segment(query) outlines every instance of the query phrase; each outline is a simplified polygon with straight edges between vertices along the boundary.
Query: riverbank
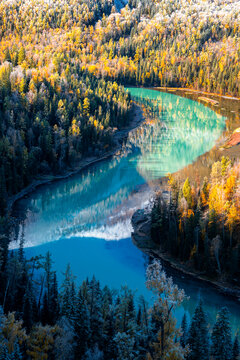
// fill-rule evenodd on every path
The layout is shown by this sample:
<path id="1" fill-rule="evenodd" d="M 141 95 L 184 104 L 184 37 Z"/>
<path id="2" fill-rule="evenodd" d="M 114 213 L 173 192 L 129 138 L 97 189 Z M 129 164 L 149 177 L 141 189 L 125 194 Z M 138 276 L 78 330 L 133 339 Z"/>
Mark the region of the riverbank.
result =
<path id="1" fill-rule="evenodd" d="M 204 274 L 196 272 L 191 269 L 186 265 L 175 259 L 169 256 L 169 254 L 161 252 L 158 245 L 151 240 L 151 217 L 149 209 L 137 210 L 132 217 L 132 221 L 133 231 L 131 235 L 133 244 L 138 247 L 141 251 L 152 258 L 159 258 L 164 265 L 180 272 L 185 275 L 189 276 L 199 281 L 204 282 L 213 287 L 222 294 L 231 297 L 236 300 L 240 302 L 240 289 L 231 285 L 231 284 L 210 279 Z"/>
<path id="2" fill-rule="evenodd" d="M 118 154 L 119 151 L 121 150 L 123 141 L 127 138 L 128 134 L 142 124 L 145 120 L 141 106 L 134 103 L 132 109 L 132 117 L 130 122 L 128 126 L 116 131 L 113 136 L 113 141 L 116 145 L 109 150 L 105 152 L 100 156 L 96 156 L 86 157 L 81 160 L 74 168 L 70 168 L 66 169 L 60 174 L 54 175 L 53 174 L 40 176 L 37 178 L 29 185 L 23 189 L 18 193 L 8 199 L 7 212 L 9 214 L 11 213 L 12 207 L 16 201 L 30 194 L 40 186 L 48 184 L 56 181 L 65 179 L 78 173 L 89 166 Z"/>
<path id="3" fill-rule="evenodd" d="M 181 91 L 190 93 L 201 94 L 209 96 L 219 97 L 225 99 L 233 100 L 237 100 L 240 101 L 240 97 L 235 97 L 228 95 L 224 95 L 215 93 L 207 92 L 202 90 L 198 90 L 189 88 L 180 88 L 162 87 L 157 87 L 154 89 L 165 91 Z"/>
<path id="4" fill-rule="evenodd" d="M 226 128 L 221 136 L 217 141 L 215 146 L 208 152 L 200 156 L 190 164 L 173 174 L 182 181 L 188 177 L 191 181 L 203 181 L 204 177 L 209 177 L 211 169 L 213 163 L 220 160 L 222 156 L 229 157 L 232 161 L 236 161 L 240 156 L 240 146 L 238 139 L 233 143 L 229 143 L 233 137 L 233 133 L 239 135 L 238 131 L 240 123 L 240 99 L 217 94 L 208 93 L 195 90 L 174 88 L 157 88 L 164 92 L 174 93 L 179 96 L 190 98 L 195 101 L 204 102 L 204 105 L 209 107 L 219 114 L 226 117 Z M 231 284 L 219 282 L 208 278 L 202 273 L 195 272 L 191 267 L 176 260 L 169 256 L 169 254 L 161 252 L 159 248 L 151 239 L 151 226 L 148 212 L 144 212 L 144 219 L 139 218 L 132 234 L 132 239 L 134 244 L 147 255 L 158 258 L 169 267 L 177 271 L 209 284 L 221 293 L 232 297 L 240 302 L 240 288 L 234 288 Z M 167 183 L 168 179 L 164 177 L 155 182 L 159 190 L 167 191 L 168 187 Z M 207 101 L 199 94 L 213 97 L 213 101 Z M 136 212 L 133 216 L 133 223 L 140 213 Z M 218 102 L 215 101 L 218 96 Z M 228 144 L 231 146 L 224 146 Z"/>
<path id="5" fill-rule="evenodd" d="M 136 104 L 134 104 L 132 109 L 133 115 L 132 119 L 129 125 L 125 128 L 115 132 L 114 134 L 113 141 L 117 144 L 110 150 L 105 152 L 99 156 L 84 157 L 74 168 L 65 169 L 61 174 L 53 175 L 54 174 L 40 176 L 37 178 L 29 185 L 13 196 L 8 199 L 8 205 L 7 210 L 10 214 L 13 205 L 16 201 L 28 195 L 40 186 L 56 181 L 64 179 L 76 174 L 87 167 L 95 163 L 99 162 L 117 154 L 121 149 L 122 143 L 131 131 L 137 128 L 145 119 L 143 112 L 140 106 Z M 192 98 L 192 95 L 197 94 L 202 94 L 229 100 L 240 100 L 240 98 L 226 96 L 218 94 L 204 92 L 204 91 L 185 88 L 156 87 L 151 89 L 167 92 L 177 92 L 181 96 L 185 95 L 188 98 Z M 240 145 L 236 145 L 229 147 L 224 146 L 230 138 L 237 125 L 234 125 L 227 136 L 224 132 L 224 140 L 221 141 L 221 148 L 219 147 L 220 151 L 215 151 L 214 162 L 221 156 L 228 156 L 232 159 L 235 159 L 237 155 L 240 155 Z M 187 168 L 192 167 L 192 163 L 185 168 L 179 171 L 178 173 L 184 172 Z M 205 102 L 205 106 L 210 106 L 214 104 Z M 198 98 L 194 98 L 195 101 L 200 99 Z M 215 107 L 214 111 L 217 111 L 217 107 Z M 204 157 L 204 155 L 200 157 Z"/>

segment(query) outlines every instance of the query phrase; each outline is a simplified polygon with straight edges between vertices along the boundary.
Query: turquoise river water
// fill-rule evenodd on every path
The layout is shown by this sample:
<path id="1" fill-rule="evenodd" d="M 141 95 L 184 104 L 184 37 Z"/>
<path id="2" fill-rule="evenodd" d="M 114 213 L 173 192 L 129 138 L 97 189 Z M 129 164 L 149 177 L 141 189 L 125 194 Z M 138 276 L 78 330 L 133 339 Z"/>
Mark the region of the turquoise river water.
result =
<path id="1" fill-rule="evenodd" d="M 121 154 L 91 166 L 70 178 L 40 187 L 28 197 L 18 201 L 14 208 L 14 215 L 22 219 L 20 234 L 24 231 L 26 255 L 31 256 L 51 252 L 55 267 L 60 279 L 68 262 L 79 282 L 86 278 L 95 275 L 102 285 L 106 284 L 115 289 L 126 284 L 151 301 L 151 294 L 145 289 L 145 270 L 148 259 L 131 243 L 131 216 L 136 209 L 146 206 L 153 194 L 151 181 L 170 172 L 174 172 L 193 162 L 196 158 L 212 148 L 224 129 L 225 119 L 200 103 L 168 93 L 136 88 L 127 89 L 137 101 L 146 103 L 154 108 L 158 118 L 130 133 Z M 175 313 L 179 321 L 185 311 L 191 316 L 200 297 L 203 299 L 210 323 L 214 321 L 218 309 L 226 304 L 231 312 L 231 322 L 235 331 L 240 325 L 240 304 L 219 294 L 213 289 L 205 284 L 183 276 L 177 272 L 166 269 L 180 287 L 184 288 L 190 299 Z M 19 244 L 14 242 L 11 247 L 16 248 Z"/>

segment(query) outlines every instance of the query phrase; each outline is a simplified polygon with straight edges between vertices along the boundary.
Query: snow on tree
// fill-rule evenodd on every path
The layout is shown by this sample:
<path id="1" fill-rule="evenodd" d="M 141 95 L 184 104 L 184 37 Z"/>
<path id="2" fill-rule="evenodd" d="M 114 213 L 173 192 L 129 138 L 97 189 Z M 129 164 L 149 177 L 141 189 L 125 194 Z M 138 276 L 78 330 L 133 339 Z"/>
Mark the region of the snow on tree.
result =
<path id="1" fill-rule="evenodd" d="M 54 354 L 56 359 L 61 360 L 66 360 L 64 359 L 73 360 L 74 358 L 74 350 L 76 345 L 75 340 L 75 333 L 73 327 L 73 326 L 70 321 L 67 317 L 63 317 L 57 322 L 57 326 L 60 328 L 59 333 L 55 340 L 54 345 L 54 350 L 55 348 Z"/>
<path id="2" fill-rule="evenodd" d="M 186 297 L 184 290 L 179 289 L 177 285 L 174 284 L 172 278 L 167 276 L 160 262 L 154 259 L 153 263 L 148 266 L 146 275 L 147 275 L 146 287 L 154 293 L 156 297 L 154 304 L 150 311 L 152 316 L 152 322 L 155 323 L 155 328 L 158 329 L 156 339 L 152 345 L 153 350 L 151 354 L 152 359 L 160 359 L 164 360 L 171 359 L 184 359 L 188 349 L 183 348 L 180 343 L 180 338 L 181 332 L 176 326 L 176 322 L 173 316 L 173 311 L 182 304 Z"/>
<path id="3" fill-rule="evenodd" d="M 117 358 L 123 360 L 127 360 L 136 359 L 136 355 L 134 351 L 134 338 L 130 335 L 124 332 L 120 333 L 121 332 L 118 332 L 114 339 L 116 344 L 117 352 Z"/>

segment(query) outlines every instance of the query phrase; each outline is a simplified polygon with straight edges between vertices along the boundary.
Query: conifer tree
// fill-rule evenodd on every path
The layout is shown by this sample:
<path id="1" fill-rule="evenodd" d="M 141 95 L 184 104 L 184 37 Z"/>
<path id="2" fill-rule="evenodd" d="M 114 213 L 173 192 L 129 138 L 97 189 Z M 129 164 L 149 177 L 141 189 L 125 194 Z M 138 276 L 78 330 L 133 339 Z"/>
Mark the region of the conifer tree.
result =
<path id="1" fill-rule="evenodd" d="M 133 338 L 128 334 L 124 332 L 118 332 L 115 337 L 114 339 L 116 344 L 117 352 L 117 359 L 126 360 L 131 360 L 136 359 L 136 355 L 134 349 L 134 338 Z"/>
<path id="2" fill-rule="evenodd" d="M 181 328 L 182 336 L 181 334 L 180 342 L 183 347 L 185 347 L 187 344 L 188 331 L 187 324 L 187 320 L 186 313 L 184 313 L 184 315 L 182 319 Z"/>
<path id="3" fill-rule="evenodd" d="M 232 360 L 239 360 L 240 356 L 240 347 L 238 338 L 238 334 L 236 334 L 233 345 Z"/>
<path id="4" fill-rule="evenodd" d="M 68 263 L 66 270 L 64 274 L 64 279 L 61 287 L 61 291 L 60 295 L 61 299 L 61 316 L 65 316 L 69 319 L 75 318 L 74 317 L 73 310 L 76 299 L 75 298 L 75 294 L 73 294 L 75 288 L 74 287 L 74 277 L 71 271 L 70 265 Z"/>
<path id="5" fill-rule="evenodd" d="M 201 301 L 197 307 L 196 307 L 190 326 L 188 339 L 188 343 L 190 350 L 188 357 L 188 360 L 198 360 L 200 359 L 205 360 L 209 360 L 209 336 L 207 326 L 206 316 Z"/>
<path id="6" fill-rule="evenodd" d="M 229 313 L 228 309 L 224 306 L 218 313 L 216 322 L 213 328 L 211 339 L 212 344 L 211 347 L 211 354 L 214 360 L 231 360 L 232 356 L 232 343 L 230 323 L 229 317 Z"/>
<path id="7" fill-rule="evenodd" d="M 59 301 L 58 290 L 58 286 L 56 272 L 54 272 L 53 275 L 53 279 L 51 288 L 50 293 L 50 303 L 49 307 L 50 321 L 50 325 L 54 325 L 56 322 L 59 316 Z"/>
<path id="8" fill-rule="evenodd" d="M 85 299 L 82 293 L 82 289 L 80 288 L 78 295 L 75 315 L 74 326 L 75 334 L 76 346 L 75 351 L 77 356 L 82 356 L 86 351 L 87 350 L 91 334 L 90 325 L 90 316 L 88 307 Z"/>
<path id="9" fill-rule="evenodd" d="M 102 307 L 102 295 L 99 283 L 94 276 L 89 285 L 88 291 L 89 307 L 90 320 L 91 336 L 90 343 L 92 346 L 96 344 L 101 344 L 102 342 L 102 335 L 103 319 L 101 305 Z"/>
<path id="10" fill-rule="evenodd" d="M 54 349 L 55 347 L 54 351 L 55 359 L 60 360 L 74 360 L 75 358 L 75 345 L 76 347 L 75 338 L 75 334 L 73 325 L 71 324 L 70 320 L 65 317 L 63 317 L 58 320 L 57 325 L 60 328 L 59 333 L 55 340 Z M 77 355 L 77 359 L 81 356 Z"/>
<path id="11" fill-rule="evenodd" d="M 114 340 L 115 332 L 115 314 L 114 309 L 113 298 L 111 290 L 106 286 L 105 286 L 102 291 L 102 299 L 103 297 L 102 303 L 103 325 L 103 331 L 102 329 L 103 337 L 103 348 L 105 357 L 111 359 L 115 357 L 115 344 L 113 338 Z"/>
<path id="12" fill-rule="evenodd" d="M 31 284 L 28 284 L 28 286 L 25 294 L 23 300 L 23 310 L 22 308 L 24 326 L 25 326 L 28 332 L 30 331 L 32 327 L 34 322 L 33 305 L 33 296 L 31 288 Z"/>
<path id="13" fill-rule="evenodd" d="M 4 53 L 4 60 L 7 61 L 11 62 L 11 57 L 10 52 L 8 47 L 7 47 Z"/>
<path id="14" fill-rule="evenodd" d="M 105 357 L 111 359 L 115 358 L 116 354 L 116 349 L 114 340 L 115 334 L 115 323 L 114 314 L 111 308 L 110 308 L 104 320 L 103 329 L 103 346 Z"/>
<path id="15" fill-rule="evenodd" d="M 43 298 L 43 303 L 41 311 L 41 321 L 43 325 L 49 324 L 50 320 L 49 310 L 48 301 L 47 292 L 45 292 Z"/>
<path id="16" fill-rule="evenodd" d="M 7 193 L 6 184 L 5 173 L 4 166 L 1 166 L 0 171 L 0 214 L 2 217 L 5 213 L 5 211 L 7 203 Z"/>

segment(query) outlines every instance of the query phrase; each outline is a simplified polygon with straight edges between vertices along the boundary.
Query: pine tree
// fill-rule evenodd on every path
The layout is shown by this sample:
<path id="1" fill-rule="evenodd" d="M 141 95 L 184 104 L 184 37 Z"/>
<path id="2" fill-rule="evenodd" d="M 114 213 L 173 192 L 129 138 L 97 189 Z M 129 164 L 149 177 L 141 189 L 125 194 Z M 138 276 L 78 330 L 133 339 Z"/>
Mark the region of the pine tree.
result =
<path id="1" fill-rule="evenodd" d="M 52 281 L 53 273 L 51 269 L 52 269 L 52 261 L 51 256 L 49 250 L 46 254 L 44 266 L 44 268 L 46 276 L 46 288 L 47 302 L 49 305 L 50 301 L 50 294 L 52 283 Z"/>
<path id="2" fill-rule="evenodd" d="M 103 334 L 103 343 L 101 344 L 104 352 L 105 357 L 111 359 L 115 358 L 115 344 L 113 340 L 113 339 L 115 335 L 115 315 L 113 302 L 113 298 L 111 290 L 110 290 L 106 285 L 102 291 L 103 305 L 102 304 L 103 323 L 103 328 L 102 332 Z"/>
<path id="3" fill-rule="evenodd" d="M 60 295 L 61 299 L 61 316 L 65 316 L 69 319 L 71 319 L 75 316 L 72 312 L 74 308 L 74 304 L 76 300 L 73 296 L 74 281 L 74 277 L 71 271 L 69 263 L 64 274 L 64 276 L 65 276 L 61 287 L 61 291 Z"/>
<path id="4" fill-rule="evenodd" d="M 182 346 L 182 347 L 186 347 L 187 343 L 188 330 L 187 327 L 187 318 L 185 312 L 184 315 L 182 319 L 181 328 L 182 336 L 181 334 L 180 342 Z"/>
<path id="5" fill-rule="evenodd" d="M 132 360 L 136 358 L 136 355 L 134 351 L 134 345 L 135 339 L 131 337 L 131 336 L 124 332 L 120 333 L 121 332 L 118 332 L 114 339 L 116 344 L 117 354 L 117 359 L 126 360 Z"/>
<path id="6" fill-rule="evenodd" d="M 43 325 L 49 324 L 50 317 L 49 314 L 48 299 L 47 294 L 45 291 L 43 298 L 43 303 L 41 311 L 41 321 Z"/>
<path id="7" fill-rule="evenodd" d="M 0 171 L 0 216 L 3 216 L 5 213 L 5 211 L 7 203 L 7 193 L 6 184 L 5 173 L 4 166 L 1 166 Z"/>
<path id="8" fill-rule="evenodd" d="M 238 334 L 236 334 L 233 346 L 232 359 L 233 360 L 239 360 L 240 356 L 240 349 L 238 337 Z"/>
<path id="9" fill-rule="evenodd" d="M 89 285 L 88 295 L 89 301 L 90 324 L 91 332 L 91 337 L 90 342 L 91 346 L 98 344 L 100 345 L 102 342 L 102 335 L 103 319 L 101 305 L 102 307 L 102 293 L 101 291 L 99 282 L 97 282 L 94 276 Z"/>
<path id="10" fill-rule="evenodd" d="M 7 47 L 4 53 L 4 60 L 10 62 L 11 62 L 11 57 L 10 52 L 8 47 Z"/>
<path id="11" fill-rule="evenodd" d="M 51 321 L 50 322 L 51 325 L 55 324 L 59 316 L 59 303 L 58 288 L 56 272 L 54 272 L 53 276 L 52 287 L 51 285 L 50 302 L 49 309 L 50 317 Z"/>
<path id="12" fill-rule="evenodd" d="M 148 307 L 146 302 L 143 296 L 140 296 L 139 301 L 139 309 L 136 320 L 137 324 L 137 334 L 138 334 L 136 338 L 137 348 L 140 354 L 145 357 L 147 350 L 149 350 L 150 327 L 149 320 Z"/>
<path id="13" fill-rule="evenodd" d="M 31 288 L 31 283 L 29 283 L 23 300 L 23 308 L 22 313 L 23 313 L 22 317 L 24 324 L 24 325 L 28 332 L 30 331 L 32 327 L 34 322 L 33 305 L 33 296 Z"/>
<path id="14" fill-rule="evenodd" d="M 229 317 L 229 313 L 228 309 L 224 307 L 218 313 L 216 322 L 213 328 L 211 340 L 212 342 L 211 350 L 211 354 L 214 360 L 231 360 L 232 356 L 232 343 L 230 323 Z"/>
<path id="15" fill-rule="evenodd" d="M 85 299 L 82 293 L 82 289 L 80 288 L 78 295 L 76 310 L 75 317 L 74 325 L 76 341 L 76 355 L 80 357 L 81 356 L 86 352 L 90 338 L 91 333 L 90 328 L 90 316 L 87 304 Z"/>
<path id="16" fill-rule="evenodd" d="M 0 331 L 1 331 L 3 323 L 5 319 L 4 312 L 2 307 L 0 304 Z"/>
<path id="17" fill-rule="evenodd" d="M 188 341 L 189 349 L 190 347 L 190 352 L 188 356 L 188 360 L 209 360 L 209 337 L 207 325 L 206 317 L 201 301 L 195 310 L 194 315 L 192 319 L 189 331 Z"/>
<path id="18" fill-rule="evenodd" d="M 75 349 L 76 345 L 75 340 L 75 334 L 73 326 L 70 321 L 66 317 L 62 317 L 57 323 L 57 325 L 60 329 L 59 333 L 55 340 L 54 347 L 54 351 L 55 359 L 58 360 L 74 360 L 75 358 Z M 77 356 L 78 360 L 79 356 Z"/>

